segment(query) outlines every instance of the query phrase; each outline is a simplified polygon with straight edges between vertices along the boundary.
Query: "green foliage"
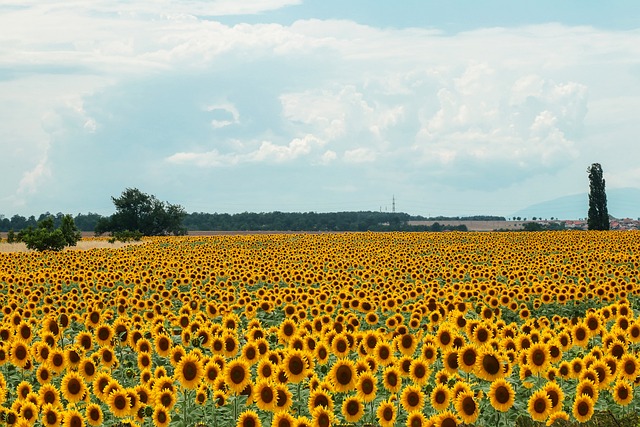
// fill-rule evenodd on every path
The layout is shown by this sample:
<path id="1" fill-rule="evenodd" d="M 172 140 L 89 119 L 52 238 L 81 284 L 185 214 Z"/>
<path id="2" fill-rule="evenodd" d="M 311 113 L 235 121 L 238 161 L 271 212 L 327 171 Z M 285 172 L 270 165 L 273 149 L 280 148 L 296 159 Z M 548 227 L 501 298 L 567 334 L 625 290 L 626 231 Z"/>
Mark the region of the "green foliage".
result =
<path id="1" fill-rule="evenodd" d="M 133 231 L 126 230 L 122 231 L 119 231 L 112 233 L 112 237 L 108 240 L 110 243 L 114 243 L 118 241 L 126 243 L 132 241 L 140 241 L 143 236 L 139 231 Z"/>
<path id="2" fill-rule="evenodd" d="M 107 218 L 99 218 L 94 230 L 97 235 L 109 232 L 113 235 L 115 233 L 128 231 L 138 232 L 145 236 L 178 235 L 186 235 L 186 229 L 182 226 L 183 219 L 186 214 L 182 206 L 159 201 L 155 196 L 146 194 L 137 189 L 127 188 L 118 198 L 112 197 L 117 212 Z"/>
<path id="3" fill-rule="evenodd" d="M 70 215 L 63 216 L 61 227 L 55 229 L 53 217 L 48 217 L 39 221 L 36 228 L 30 226 L 20 233 L 20 238 L 26 245 L 28 249 L 40 251 L 59 251 L 68 246 L 75 246 L 81 235 Z"/>
<path id="4" fill-rule="evenodd" d="M 589 174 L 590 186 L 589 200 L 588 221 L 587 220 L 589 230 L 610 230 L 609 216 L 607 206 L 607 201 L 605 189 L 605 182 L 601 165 L 598 163 L 594 163 L 586 170 Z"/>
<path id="5" fill-rule="evenodd" d="M 12 243 L 17 242 L 17 236 L 13 229 L 10 229 L 7 235 L 7 243 Z"/>

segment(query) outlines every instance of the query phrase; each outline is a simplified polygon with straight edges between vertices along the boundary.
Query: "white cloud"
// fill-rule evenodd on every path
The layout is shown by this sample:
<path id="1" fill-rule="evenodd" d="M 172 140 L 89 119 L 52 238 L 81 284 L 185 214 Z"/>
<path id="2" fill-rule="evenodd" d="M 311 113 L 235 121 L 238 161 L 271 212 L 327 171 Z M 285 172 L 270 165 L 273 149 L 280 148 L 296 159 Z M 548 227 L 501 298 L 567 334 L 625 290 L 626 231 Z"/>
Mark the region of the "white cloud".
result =
<path id="1" fill-rule="evenodd" d="M 322 146 L 324 142 L 312 135 L 305 135 L 304 137 L 291 140 L 288 145 L 279 145 L 269 141 L 262 141 L 256 150 L 244 153 L 233 152 L 222 154 L 217 150 L 213 150 L 205 152 L 179 152 L 167 157 L 165 160 L 171 163 L 180 164 L 192 164 L 201 167 L 225 167 L 237 165 L 243 163 L 283 163 L 290 162 L 299 158 L 309 155 L 314 148 Z"/>
<path id="2" fill-rule="evenodd" d="M 358 162 L 403 171 L 403 179 L 421 192 L 425 175 L 464 190 L 472 186 L 496 189 L 555 173 L 590 156 L 609 155 L 610 170 L 633 171 L 637 132 L 639 31 L 619 32 L 554 24 L 515 28 L 494 28 L 449 35 L 426 29 L 379 29 L 348 21 L 307 19 L 288 26 L 274 23 L 225 25 L 210 18 L 216 16 L 260 13 L 300 2 L 291 0 L 237 1 L 189 1 L 89 2 L 65 1 L 44 3 L 32 1 L 6 3 L 0 18 L 0 147 L 12 166 L 0 188 L 3 200 L 21 188 L 24 194 L 36 194 L 43 183 L 56 181 L 55 152 L 66 144 L 86 144 L 91 136 L 110 135 L 126 139 L 127 130 L 137 130 L 135 143 L 156 156 L 148 162 L 164 159 L 175 164 L 213 167 L 301 162 L 310 165 L 332 165 L 321 170 L 328 171 Z M 154 112 L 156 107 L 180 117 L 198 117 L 202 130 L 183 129 L 194 135 L 169 136 L 139 127 L 120 110 Z M 156 84 L 159 93 L 167 82 L 193 75 L 193 85 L 184 88 L 179 112 L 152 103 L 172 103 L 174 99 L 140 97 L 130 82 Z M 116 104 L 108 96 L 113 92 L 123 93 Z M 198 141 L 199 147 L 188 146 L 183 141 Z M 602 140 L 616 148 L 601 148 Z M 184 126 L 177 117 L 175 127 Z"/>
<path id="3" fill-rule="evenodd" d="M 352 150 L 346 150 L 343 156 L 343 160 L 347 163 L 370 163 L 375 161 L 377 157 L 376 153 L 372 150 L 364 147 L 360 147 Z"/>

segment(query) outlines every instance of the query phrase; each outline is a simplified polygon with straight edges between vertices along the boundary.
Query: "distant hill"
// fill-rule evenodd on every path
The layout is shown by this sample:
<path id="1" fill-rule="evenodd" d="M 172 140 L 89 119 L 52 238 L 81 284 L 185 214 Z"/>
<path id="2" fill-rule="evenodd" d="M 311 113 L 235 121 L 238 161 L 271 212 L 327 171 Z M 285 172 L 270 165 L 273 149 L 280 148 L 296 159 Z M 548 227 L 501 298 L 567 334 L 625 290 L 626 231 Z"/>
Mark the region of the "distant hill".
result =
<path id="1" fill-rule="evenodd" d="M 530 219 L 534 217 L 546 219 L 553 217 L 559 219 L 574 219 L 586 218 L 588 213 L 588 193 L 579 194 L 566 196 L 535 204 L 514 213 L 511 217 L 518 217 Z M 619 188 L 615 189 L 607 189 L 607 206 L 610 215 L 616 218 L 640 218 L 640 189 L 634 188 Z"/>

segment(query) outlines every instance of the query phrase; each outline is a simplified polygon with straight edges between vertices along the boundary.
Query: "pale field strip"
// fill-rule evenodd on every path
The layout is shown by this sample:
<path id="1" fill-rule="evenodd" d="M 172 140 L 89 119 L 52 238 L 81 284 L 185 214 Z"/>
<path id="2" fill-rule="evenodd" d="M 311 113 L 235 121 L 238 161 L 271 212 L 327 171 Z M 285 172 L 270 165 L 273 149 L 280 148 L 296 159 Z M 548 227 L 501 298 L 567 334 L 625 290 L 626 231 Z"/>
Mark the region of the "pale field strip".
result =
<path id="1" fill-rule="evenodd" d="M 75 247 L 67 247 L 63 250 L 87 250 L 99 248 L 104 248 L 117 249 L 131 245 L 145 243 L 143 242 L 130 242 L 126 243 L 120 242 L 110 243 L 106 240 L 80 240 Z M 25 243 L 9 243 L 5 242 L 0 243 L 0 253 L 21 252 L 28 252 L 28 250 Z"/>

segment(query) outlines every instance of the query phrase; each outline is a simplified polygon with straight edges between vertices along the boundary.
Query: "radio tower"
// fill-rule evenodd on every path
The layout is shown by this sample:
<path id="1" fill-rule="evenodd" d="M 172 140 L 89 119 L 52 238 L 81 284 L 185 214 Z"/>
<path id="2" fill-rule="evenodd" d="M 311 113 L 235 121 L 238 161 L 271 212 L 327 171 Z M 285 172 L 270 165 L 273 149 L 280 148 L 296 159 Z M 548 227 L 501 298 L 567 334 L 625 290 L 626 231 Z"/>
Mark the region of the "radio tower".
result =
<path id="1" fill-rule="evenodd" d="M 393 195 L 392 200 L 392 213 L 393 213 L 397 212 L 395 210 L 395 195 Z"/>

